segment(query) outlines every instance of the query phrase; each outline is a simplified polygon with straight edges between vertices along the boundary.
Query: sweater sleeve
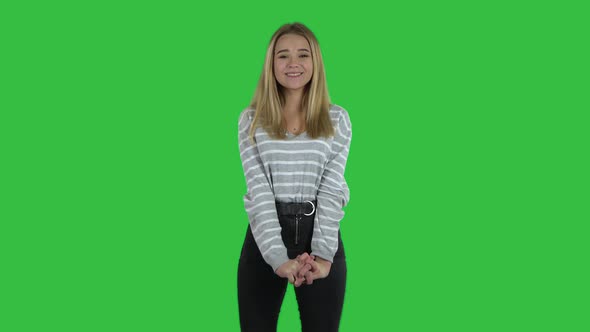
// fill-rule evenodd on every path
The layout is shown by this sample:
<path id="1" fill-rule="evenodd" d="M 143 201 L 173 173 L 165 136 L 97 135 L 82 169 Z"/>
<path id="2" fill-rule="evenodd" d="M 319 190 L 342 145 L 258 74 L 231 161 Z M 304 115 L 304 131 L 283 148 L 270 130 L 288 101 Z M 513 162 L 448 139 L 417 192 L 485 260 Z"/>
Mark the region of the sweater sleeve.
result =
<path id="1" fill-rule="evenodd" d="M 338 234 L 341 220 L 344 216 L 343 206 L 346 206 L 349 200 L 349 189 L 344 177 L 345 169 L 348 157 L 352 134 L 351 122 L 348 113 L 342 109 L 341 113 L 336 126 L 336 131 L 332 144 L 330 157 L 324 169 L 316 197 L 317 204 L 311 249 L 313 255 L 324 259 L 333 262 L 333 258 L 338 248 Z"/>
<path id="2" fill-rule="evenodd" d="M 238 126 L 238 136 L 240 155 L 247 185 L 247 192 L 243 197 L 245 209 L 247 213 L 251 229 L 258 247 L 265 261 L 271 266 L 274 271 L 284 263 L 289 260 L 286 249 L 281 236 L 281 227 L 279 223 L 275 202 L 275 197 L 267 175 L 264 170 L 263 164 L 259 154 L 258 147 L 252 144 L 248 136 L 253 114 L 247 109 L 240 114 Z"/>

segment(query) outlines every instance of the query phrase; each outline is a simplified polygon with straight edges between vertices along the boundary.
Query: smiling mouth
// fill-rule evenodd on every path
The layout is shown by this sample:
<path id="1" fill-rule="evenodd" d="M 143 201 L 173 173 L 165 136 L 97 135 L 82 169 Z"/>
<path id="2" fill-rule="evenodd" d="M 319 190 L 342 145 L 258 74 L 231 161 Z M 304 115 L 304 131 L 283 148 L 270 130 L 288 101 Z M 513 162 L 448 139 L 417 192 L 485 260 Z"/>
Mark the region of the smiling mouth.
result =
<path id="1" fill-rule="evenodd" d="M 302 75 L 303 73 L 301 72 L 299 73 L 287 73 L 286 75 L 289 77 L 298 77 Z"/>

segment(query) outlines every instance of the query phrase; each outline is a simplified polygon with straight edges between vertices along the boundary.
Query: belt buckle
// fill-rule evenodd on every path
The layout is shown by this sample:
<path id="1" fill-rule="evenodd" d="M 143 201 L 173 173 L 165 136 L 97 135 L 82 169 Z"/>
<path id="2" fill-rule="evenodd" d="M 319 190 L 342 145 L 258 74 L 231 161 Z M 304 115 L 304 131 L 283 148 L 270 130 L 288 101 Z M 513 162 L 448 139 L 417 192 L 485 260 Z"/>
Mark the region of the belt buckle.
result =
<path id="1" fill-rule="evenodd" d="M 308 202 L 312 205 L 313 209 L 312 212 L 311 212 L 308 214 L 304 213 L 305 216 L 309 216 L 313 214 L 315 212 L 316 208 L 312 201 L 303 201 L 305 202 L 303 203 Z"/>

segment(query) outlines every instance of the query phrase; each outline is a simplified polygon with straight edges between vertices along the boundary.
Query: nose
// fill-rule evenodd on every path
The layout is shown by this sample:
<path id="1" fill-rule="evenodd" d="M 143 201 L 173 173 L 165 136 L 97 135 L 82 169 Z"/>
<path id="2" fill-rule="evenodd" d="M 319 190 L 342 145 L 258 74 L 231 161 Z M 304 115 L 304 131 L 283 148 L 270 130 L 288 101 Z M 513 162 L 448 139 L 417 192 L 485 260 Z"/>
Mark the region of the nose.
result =
<path id="1" fill-rule="evenodd" d="M 294 57 L 295 58 L 291 58 L 288 63 L 288 67 L 290 68 L 294 67 L 298 67 L 298 59 Z"/>

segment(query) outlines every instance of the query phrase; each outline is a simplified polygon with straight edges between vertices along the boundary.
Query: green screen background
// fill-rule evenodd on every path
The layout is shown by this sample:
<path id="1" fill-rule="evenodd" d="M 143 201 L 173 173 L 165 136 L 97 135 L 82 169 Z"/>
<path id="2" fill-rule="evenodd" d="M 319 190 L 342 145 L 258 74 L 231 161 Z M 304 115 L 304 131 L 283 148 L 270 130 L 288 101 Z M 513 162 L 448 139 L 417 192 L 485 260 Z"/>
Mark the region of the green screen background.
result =
<path id="1" fill-rule="evenodd" d="M 348 284 L 340 331 L 586 331 L 590 329 L 588 278 L 588 58 L 588 9 L 572 2 L 356 2 L 325 1 L 273 2 L 89 2 L 43 2 L 0 6 L 0 165 L 0 331 L 238 331 L 236 278 L 238 260 L 248 221 L 242 201 L 246 188 L 237 145 L 237 119 L 252 97 L 271 35 L 283 23 L 301 21 L 315 32 L 322 48 L 332 101 L 348 110 L 354 128 L 346 175 L 352 196 L 341 225 L 348 261 Z M 290 287 L 283 304 L 278 331 L 299 331 L 300 326 L 294 294 Z"/>

